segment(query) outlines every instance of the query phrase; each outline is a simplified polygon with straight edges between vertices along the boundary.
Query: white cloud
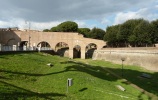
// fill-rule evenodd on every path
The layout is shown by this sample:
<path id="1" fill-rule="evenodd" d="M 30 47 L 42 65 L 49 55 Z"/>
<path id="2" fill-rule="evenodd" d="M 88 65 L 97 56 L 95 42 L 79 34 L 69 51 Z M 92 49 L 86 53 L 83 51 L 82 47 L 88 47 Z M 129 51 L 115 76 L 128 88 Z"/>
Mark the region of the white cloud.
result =
<path id="1" fill-rule="evenodd" d="M 35 22 L 31 22 L 31 24 L 30 27 L 31 25 L 30 29 L 37 30 L 49 29 L 56 26 L 62 22 L 56 21 L 53 22 L 39 22 L 41 23 Z"/>
<path id="2" fill-rule="evenodd" d="M 100 25 L 99 27 L 104 27 L 112 24 L 112 23 L 114 19 L 114 24 L 122 23 L 123 22 L 129 19 L 133 18 L 137 18 L 144 17 L 149 19 L 152 20 L 158 17 L 157 13 L 153 12 L 157 10 L 158 6 L 157 4 L 157 0 L 145 0 L 147 1 L 141 0 L 97 0 L 97 2 L 94 0 L 65 0 L 67 1 L 61 0 L 5 0 L 1 2 L 0 11 L 0 27 L 18 27 L 24 29 L 22 28 L 27 28 L 29 27 L 25 24 L 25 20 L 27 20 L 31 22 L 31 29 L 37 29 L 42 30 L 47 28 L 49 29 L 54 26 L 55 26 L 64 21 L 70 20 L 74 21 L 78 23 L 79 27 L 90 27 L 88 28 L 98 27 L 97 25 Z M 134 9 L 140 9 L 140 10 L 133 12 L 135 11 L 129 11 Z M 93 23 L 88 23 L 90 19 L 91 22 L 93 19 Z M 154 7 L 154 9 L 150 10 L 151 8 L 149 7 Z M 116 16 L 115 20 L 113 17 L 116 15 Z M 111 18 L 107 16 L 112 16 Z M 105 26 L 100 26 L 104 24 Z M 141 9 L 144 8 L 146 9 Z"/>
<path id="3" fill-rule="evenodd" d="M 157 5 L 154 7 L 158 9 L 158 5 Z"/>
<path id="4" fill-rule="evenodd" d="M 123 12 L 117 13 L 114 21 L 114 25 L 123 23 L 124 22 L 130 19 L 134 19 L 141 18 L 151 21 L 156 19 L 157 17 L 158 19 L 158 13 L 156 12 L 152 12 L 154 8 L 145 8 L 141 9 L 138 9 L 140 10 L 133 12 L 135 11 L 131 12 L 133 11 Z"/>

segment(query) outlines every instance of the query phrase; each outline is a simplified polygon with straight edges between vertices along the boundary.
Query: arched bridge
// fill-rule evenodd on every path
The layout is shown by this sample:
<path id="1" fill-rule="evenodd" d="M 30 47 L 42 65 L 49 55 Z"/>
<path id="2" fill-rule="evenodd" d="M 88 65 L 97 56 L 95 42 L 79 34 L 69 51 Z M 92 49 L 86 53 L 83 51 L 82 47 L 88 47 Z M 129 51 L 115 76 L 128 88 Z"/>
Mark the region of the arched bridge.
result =
<path id="1" fill-rule="evenodd" d="M 105 42 L 101 40 L 92 39 L 88 38 L 84 38 L 83 35 L 79 34 L 79 33 L 61 32 L 48 32 L 30 31 L 21 31 L 17 30 L 15 31 L 1 31 L 0 34 L 0 42 L 1 44 L 10 45 L 16 45 L 21 46 L 25 45 L 31 47 L 44 47 L 44 46 L 52 48 L 55 52 L 61 46 L 65 46 L 65 48 L 68 48 L 68 53 L 70 58 L 74 58 L 74 48 L 80 52 L 80 57 L 83 59 L 85 59 L 87 50 L 89 48 L 100 49 L 107 44 Z"/>

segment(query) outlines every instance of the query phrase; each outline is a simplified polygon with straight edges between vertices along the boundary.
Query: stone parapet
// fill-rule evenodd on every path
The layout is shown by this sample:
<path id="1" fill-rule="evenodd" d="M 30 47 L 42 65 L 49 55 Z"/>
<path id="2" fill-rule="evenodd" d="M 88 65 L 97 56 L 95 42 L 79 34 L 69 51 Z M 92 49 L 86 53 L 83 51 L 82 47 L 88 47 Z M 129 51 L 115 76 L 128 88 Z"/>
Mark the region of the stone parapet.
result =
<path id="1" fill-rule="evenodd" d="M 129 65 L 141 66 L 142 67 L 146 69 L 158 72 L 158 50 L 154 48 L 153 50 L 153 48 L 149 48 L 145 50 L 142 49 L 138 50 L 138 48 L 136 49 L 112 49 L 96 50 L 93 55 L 93 59 L 96 60 L 102 60 L 109 61 L 114 63 L 121 64 L 122 62 L 121 58 L 124 58 L 125 59 L 124 64 Z"/>

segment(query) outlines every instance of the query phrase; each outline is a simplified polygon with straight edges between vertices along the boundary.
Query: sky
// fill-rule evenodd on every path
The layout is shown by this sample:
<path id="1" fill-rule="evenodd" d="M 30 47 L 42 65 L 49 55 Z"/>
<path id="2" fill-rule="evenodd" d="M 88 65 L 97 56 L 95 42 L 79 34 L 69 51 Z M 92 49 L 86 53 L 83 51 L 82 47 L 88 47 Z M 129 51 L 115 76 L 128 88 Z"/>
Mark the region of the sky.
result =
<path id="1" fill-rule="evenodd" d="M 100 28 L 106 31 L 106 27 L 114 25 L 120 24 L 130 19 L 135 19 L 142 18 L 146 20 L 152 21 L 158 19 L 158 0 L 0 0 L 0 28 L 19 27 L 19 29 L 28 29 L 37 30 L 49 29 L 56 26 L 61 23 L 65 21 L 73 21 L 77 23 L 80 29 L 81 28 L 89 28 L 91 29 L 95 27 Z"/>

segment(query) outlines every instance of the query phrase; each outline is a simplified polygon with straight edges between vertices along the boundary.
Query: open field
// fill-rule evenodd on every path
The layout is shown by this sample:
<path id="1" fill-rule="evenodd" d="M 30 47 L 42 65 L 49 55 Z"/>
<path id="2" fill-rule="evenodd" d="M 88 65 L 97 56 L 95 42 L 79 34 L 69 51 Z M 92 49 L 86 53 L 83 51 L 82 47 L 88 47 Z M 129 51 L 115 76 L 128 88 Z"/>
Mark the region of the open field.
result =
<path id="1" fill-rule="evenodd" d="M 123 77 L 128 80 L 128 82 L 121 78 L 122 72 L 122 66 L 103 61 L 94 61 L 90 59 L 86 60 L 77 59 L 73 60 L 70 60 L 67 58 L 40 53 L 26 53 L 20 54 L 21 53 L 17 54 L 0 55 L 0 100 L 152 100 L 157 97 L 153 96 L 158 94 L 158 73 L 153 73 L 139 67 L 133 66 L 129 66 L 125 65 L 123 71 Z M 69 91 L 67 92 L 67 78 L 73 78 L 73 86 L 69 87 Z M 152 77 L 150 79 L 139 77 L 142 73 L 146 73 Z M 122 91 L 117 88 L 116 85 L 119 85 L 126 89 L 125 91 Z M 133 87 L 132 83 L 139 87 L 146 91 L 140 91 L 140 89 Z M 47 63 L 52 63 L 54 66 L 48 66 Z"/>

